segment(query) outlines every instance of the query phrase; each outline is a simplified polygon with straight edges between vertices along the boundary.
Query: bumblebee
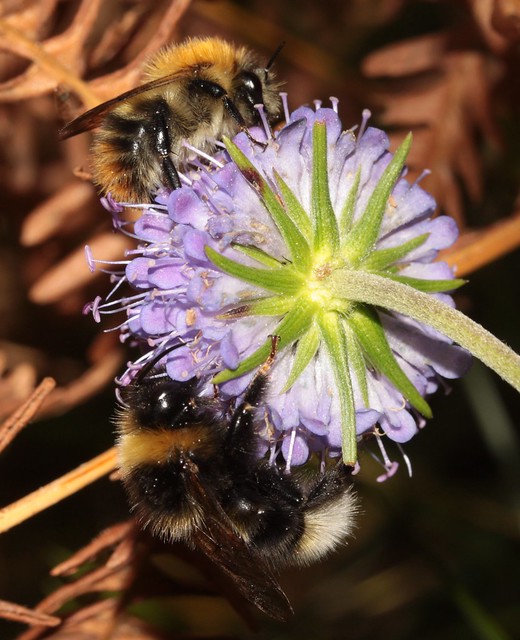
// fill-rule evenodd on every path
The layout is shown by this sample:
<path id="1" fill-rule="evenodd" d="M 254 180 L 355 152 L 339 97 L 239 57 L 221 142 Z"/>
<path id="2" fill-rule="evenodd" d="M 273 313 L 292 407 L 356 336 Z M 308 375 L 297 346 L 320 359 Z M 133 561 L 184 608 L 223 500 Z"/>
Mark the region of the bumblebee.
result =
<path id="1" fill-rule="evenodd" d="M 212 152 L 215 141 L 243 130 L 250 136 L 248 128 L 260 122 L 256 104 L 263 104 L 269 122 L 275 122 L 281 111 L 281 101 L 270 69 L 281 46 L 265 66 L 248 48 L 234 46 L 220 38 L 193 38 L 159 51 L 150 61 L 145 71 L 145 83 L 91 109 L 66 125 L 59 133 L 61 140 L 96 128 L 92 148 L 92 179 L 104 195 L 110 193 L 117 202 L 148 202 L 161 187 L 172 190 L 182 186 L 178 170 L 185 162 L 189 153 L 183 142 L 185 141 L 203 152 Z"/>
<path id="2" fill-rule="evenodd" d="M 285 621 L 293 611 L 275 576 L 278 568 L 288 565 L 305 565 L 320 558 L 334 549 L 352 532 L 356 501 L 351 489 L 351 469 L 340 462 L 310 480 L 296 474 L 285 474 L 280 467 L 258 458 L 258 437 L 255 431 L 255 410 L 264 398 L 276 347 L 274 338 L 272 352 L 246 389 L 243 398 L 227 420 L 219 399 L 199 396 L 199 383 L 195 378 L 185 382 L 173 381 L 165 376 L 149 375 L 152 361 L 131 384 L 123 388 L 123 405 L 117 418 L 119 460 L 122 477 L 132 509 L 141 525 L 166 542 L 183 541 L 201 551 L 232 580 L 243 597 L 272 618 Z"/>

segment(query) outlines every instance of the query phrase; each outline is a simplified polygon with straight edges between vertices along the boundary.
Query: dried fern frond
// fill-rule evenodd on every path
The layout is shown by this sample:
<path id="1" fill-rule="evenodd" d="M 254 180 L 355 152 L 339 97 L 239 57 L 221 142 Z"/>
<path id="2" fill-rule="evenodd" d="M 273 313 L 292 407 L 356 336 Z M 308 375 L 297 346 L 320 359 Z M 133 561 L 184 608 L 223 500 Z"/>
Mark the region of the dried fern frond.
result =
<path id="1" fill-rule="evenodd" d="M 188 35 L 219 34 L 269 52 L 283 40 L 288 42 L 276 66 L 293 99 L 308 102 L 338 94 L 352 124 L 359 121 L 361 107 L 373 107 L 398 138 L 411 128 L 415 136 L 412 168 L 431 168 L 426 188 L 435 191 L 448 213 L 456 214 L 464 230 L 456 246 L 442 256 L 464 276 L 484 266 L 482 290 L 494 290 L 485 276 L 493 269 L 506 269 L 501 285 L 510 304 L 496 322 L 515 324 L 518 279 L 507 270 L 513 255 L 497 265 L 498 258 L 520 246 L 514 117 L 520 96 L 518 73 L 519 10 L 517 4 L 503 0 L 424 3 L 404 0 L 346 3 L 342 0 L 304 5 L 257 0 L 244 4 L 216 1 L 191 3 L 187 0 L 103 3 L 98 0 L 8 0 L 0 4 L 0 187 L 2 194 L 2 243 L 0 289 L 0 414 L 5 421 L 0 431 L 2 489 L 31 493 L 0 510 L 0 522 L 11 529 L 1 540 L 16 553 L 1 558 L 0 583 L 8 600 L 40 604 L 30 607 L 0 601 L 0 617 L 29 626 L 17 640 L 156 640 L 174 637 L 244 637 L 243 622 L 254 626 L 253 618 L 212 565 L 185 549 L 164 546 L 137 532 L 132 521 L 110 525 L 96 518 L 103 511 L 107 480 L 86 508 L 82 493 L 69 498 L 73 516 L 85 537 L 71 543 L 62 533 L 58 506 L 36 520 L 25 519 L 89 485 L 116 468 L 115 452 L 110 447 L 109 405 L 88 416 L 88 426 L 77 434 L 79 460 L 69 463 L 70 428 L 60 447 L 61 432 L 52 436 L 48 445 L 36 439 L 36 455 L 49 465 L 44 481 L 35 481 L 27 464 L 35 425 L 9 446 L 22 429 L 46 416 L 71 415 L 71 428 L 79 412 L 68 413 L 111 386 L 127 355 L 115 333 L 103 334 L 80 316 L 84 303 L 100 292 L 83 259 L 83 246 L 90 243 L 96 255 L 118 260 L 129 245 L 111 231 L 110 220 L 89 183 L 88 135 L 58 143 L 57 132 L 66 119 L 139 83 L 145 58 L 165 43 Z M 297 618 L 282 630 L 266 631 L 268 636 L 337 638 L 338 629 L 347 629 L 353 640 L 390 636 L 406 639 L 422 634 L 464 637 L 478 629 L 478 618 L 499 637 L 520 626 L 512 581 L 498 573 L 505 562 L 515 575 L 516 511 L 507 501 L 505 464 L 485 449 L 473 428 L 469 405 L 457 394 L 460 404 L 440 415 L 436 440 L 429 440 L 413 484 L 404 479 L 380 492 L 361 479 L 357 484 L 366 495 L 363 528 L 348 557 L 286 579 L 297 608 Z M 401 19 L 406 11 L 433 9 L 466 19 L 422 32 Z M 50 571 L 60 585 L 46 583 L 54 544 L 65 559 Z M 14 590 L 27 574 L 34 589 L 26 598 Z M 506 198 L 495 195 L 496 176 L 509 180 Z M 490 312 L 496 304 L 469 298 L 466 305 Z M 113 523 L 126 516 L 122 494 L 119 514 L 106 516 Z M 98 448 L 94 432 L 97 424 L 106 439 Z M 57 478 L 84 460 L 82 467 Z M 27 557 L 31 574 L 21 566 Z M 84 541 L 103 529 L 89 544 Z"/>
<path id="2" fill-rule="evenodd" d="M 499 145 L 499 136 L 492 107 L 492 94 L 505 68 L 497 58 L 494 65 L 488 55 L 470 46 L 461 49 L 456 33 L 443 32 L 438 34 L 426 35 L 389 45 L 367 56 L 363 64 L 363 71 L 369 78 L 382 78 L 379 91 L 375 91 L 375 98 L 382 107 L 381 120 L 384 125 L 403 132 L 414 130 L 414 147 L 410 158 L 411 168 L 428 167 L 431 172 L 426 184 L 445 209 L 458 220 L 460 226 L 464 224 L 462 196 L 459 182 L 463 184 L 468 195 L 476 202 L 482 197 L 482 177 L 481 154 L 477 146 L 477 135 L 484 135 L 492 144 Z"/>

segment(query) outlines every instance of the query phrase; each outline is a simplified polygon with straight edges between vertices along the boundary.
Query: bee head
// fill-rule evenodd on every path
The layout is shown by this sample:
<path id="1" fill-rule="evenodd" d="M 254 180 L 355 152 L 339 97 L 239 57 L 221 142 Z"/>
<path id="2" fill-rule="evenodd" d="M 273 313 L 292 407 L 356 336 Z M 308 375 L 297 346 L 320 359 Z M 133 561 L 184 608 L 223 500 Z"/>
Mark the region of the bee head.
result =
<path id="1" fill-rule="evenodd" d="M 179 343 L 159 353 L 140 370 L 130 384 L 121 389 L 121 398 L 124 404 L 130 407 L 138 424 L 143 428 L 157 428 L 164 427 L 172 429 L 182 428 L 199 420 L 199 415 L 203 410 L 201 405 L 198 401 L 199 380 L 195 377 L 185 381 L 179 381 L 173 380 L 156 365 L 170 352 L 186 344 Z"/>

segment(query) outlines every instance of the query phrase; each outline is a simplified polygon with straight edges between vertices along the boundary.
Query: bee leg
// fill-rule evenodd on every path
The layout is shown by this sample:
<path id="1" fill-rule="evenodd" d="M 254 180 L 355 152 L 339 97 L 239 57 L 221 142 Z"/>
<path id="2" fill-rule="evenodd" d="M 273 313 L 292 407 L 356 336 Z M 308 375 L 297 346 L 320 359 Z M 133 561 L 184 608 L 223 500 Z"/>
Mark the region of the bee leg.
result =
<path id="1" fill-rule="evenodd" d="M 178 189 L 182 186 L 178 172 L 170 157 L 167 156 L 162 158 L 162 168 L 166 184 L 166 186 L 172 190 Z"/>
<path id="2" fill-rule="evenodd" d="M 344 493 L 347 486 L 350 486 L 353 467 L 345 465 L 340 461 L 333 467 L 326 470 L 309 492 L 307 496 L 305 509 L 311 511 L 322 508 L 325 505 L 335 500 L 337 496 Z"/>
<path id="3" fill-rule="evenodd" d="M 268 378 L 268 374 L 274 362 L 279 341 L 280 341 L 280 336 L 274 335 L 270 335 L 271 343 L 271 350 L 268 357 L 257 372 L 246 389 L 242 405 L 251 405 L 253 409 L 259 404 L 262 399 L 263 393 L 265 389 Z"/>
<path id="4" fill-rule="evenodd" d="M 267 147 L 266 143 L 258 140 L 252 136 L 242 116 L 233 102 L 227 95 L 223 97 L 224 106 L 233 119 L 236 121 L 240 128 L 240 130 L 246 134 L 250 141 L 263 147 Z"/>
<path id="5" fill-rule="evenodd" d="M 169 106 L 162 99 L 155 104 L 154 117 L 155 121 L 153 129 L 155 136 L 155 144 L 156 150 L 161 159 L 161 165 L 165 182 L 165 186 L 172 190 L 178 189 L 182 186 L 178 172 L 170 156 L 171 150 L 171 139 L 170 139 L 168 122 L 171 115 Z"/>
<path id="6" fill-rule="evenodd" d="M 280 336 L 270 336 L 272 345 L 270 354 L 253 378 L 246 389 L 243 400 L 235 410 L 231 418 L 224 446 L 227 456 L 234 459 L 240 465 L 248 466 L 250 461 L 256 459 L 256 451 L 251 451 L 251 438 L 253 434 L 254 422 L 253 424 L 254 411 L 261 401 L 268 381 L 268 375 L 274 361 Z"/>

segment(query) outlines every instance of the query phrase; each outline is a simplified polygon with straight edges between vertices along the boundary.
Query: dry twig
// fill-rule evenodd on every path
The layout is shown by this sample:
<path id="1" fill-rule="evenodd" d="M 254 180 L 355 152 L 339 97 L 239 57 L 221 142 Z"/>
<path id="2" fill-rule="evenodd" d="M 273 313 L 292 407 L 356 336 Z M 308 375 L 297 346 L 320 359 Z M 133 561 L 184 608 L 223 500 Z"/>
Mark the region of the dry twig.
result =
<path id="1" fill-rule="evenodd" d="M 81 465 L 74 470 L 57 479 L 10 505 L 0 509 L 0 533 L 4 532 L 71 495 L 114 470 L 116 466 L 116 451 L 114 447 L 86 463 Z"/>
<path id="2" fill-rule="evenodd" d="M 478 231 L 466 231 L 451 248 L 440 253 L 439 260 L 444 260 L 456 269 L 458 277 L 465 276 L 495 261 L 520 246 L 520 212 L 515 212 L 512 216 Z"/>
<path id="3" fill-rule="evenodd" d="M 4 600 L 0 600 L 0 617 L 9 620 L 23 623 L 31 625 L 35 625 L 47 627 L 51 627 L 59 625 L 61 621 L 58 617 L 39 612 Z"/>
<path id="4" fill-rule="evenodd" d="M 45 378 L 33 392 L 26 402 L 7 419 L 0 426 L 0 452 L 4 450 L 10 443 L 35 415 L 40 408 L 43 402 L 55 387 L 56 383 L 52 378 Z"/>

